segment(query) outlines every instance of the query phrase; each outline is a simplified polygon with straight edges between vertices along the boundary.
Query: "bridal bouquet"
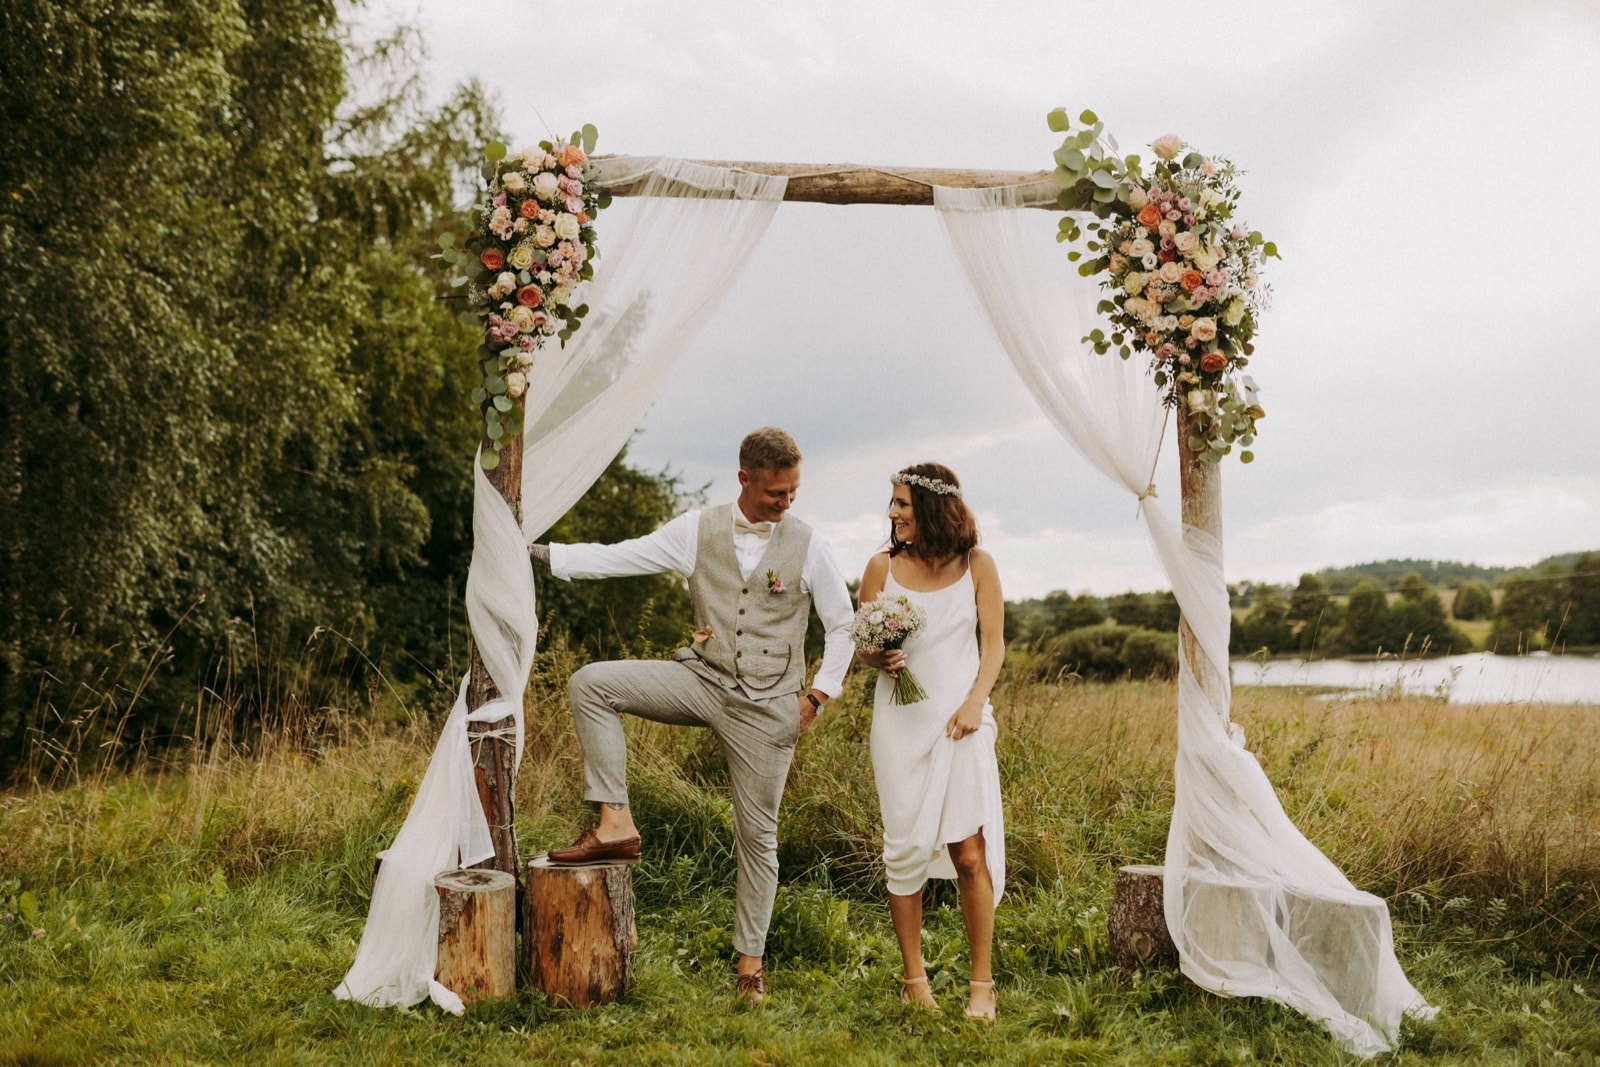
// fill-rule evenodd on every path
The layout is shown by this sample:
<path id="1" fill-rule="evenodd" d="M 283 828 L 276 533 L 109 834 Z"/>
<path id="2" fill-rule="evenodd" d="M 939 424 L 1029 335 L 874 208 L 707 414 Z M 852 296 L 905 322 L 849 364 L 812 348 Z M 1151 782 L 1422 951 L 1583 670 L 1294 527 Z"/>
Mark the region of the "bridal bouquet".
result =
<path id="1" fill-rule="evenodd" d="M 1070 215 L 1059 223 L 1058 241 L 1084 242 L 1084 251 L 1068 251 L 1083 276 L 1103 275 L 1100 285 L 1108 294 L 1096 307 L 1110 322 L 1111 332 L 1096 327 L 1082 340 L 1103 354 L 1115 348 L 1123 360 L 1140 351 L 1147 359 L 1167 407 L 1184 406 L 1190 414 L 1189 448 L 1214 463 L 1239 443 L 1241 462 L 1251 462 L 1256 420 L 1264 417 L 1252 378 L 1238 373 L 1248 365 L 1259 317 L 1270 301 L 1270 288 L 1259 279 L 1264 258 L 1279 256 L 1275 245 L 1236 220 L 1238 168 L 1225 158 L 1199 154 L 1174 135 L 1161 136 L 1150 145 L 1156 158 L 1147 173 L 1138 155 L 1119 156 L 1115 143 L 1091 111 L 1079 115 L 1086 128 L 1069 134 L 1055 154 L 1059 204 L 1067 210 L 1096 216 L 1085 224 Z M 1049 115 L 1051 129 L 1066 133 L 1072 124 L 1063 109 Z"/>
<path id="2" fill-rule="evenodd" d="M 877 599 L 862 604 L 849 625 L 848 632 L 858 651 L 875 652 L 901 648 L 905 640 L 920 630 L 926 623 L 926 613 L 903 595 L 897 596 L 884 592 Z M 927 694 L 909 669 L 902 668 L 895 679 L 891 700 L 893 704 L 910 704 L 926 699 Z"/>
<path id="3" fill-rule="evenodd" d="M 517 403 L 528 387 L 528 372 L 540 347 L 553 335 L 563 344 L 579 327 L 589 308 L 573 302 L 575 285 L 592 277 L 596 247 L 592 220 L 611 198 L 592 187 L 599 172 L 587 159 L 598 134 L 590 124 L 567 140 L 546 141 L 513 154 L 499 141 L 489 144 L 482 170 L 488 193 L 463 248 L 452 233 L 441 234 L 439 258 L 454 268 L 451 287 L 466 288 L 469 307 L 462 319 L 483 332 L 478 354 L 483 380 L 471 396 L 484 412 L 485 449 L 481 461 L 486 470 L 498 465 L 499 453 L 522 430 L 523 406 Z"/>

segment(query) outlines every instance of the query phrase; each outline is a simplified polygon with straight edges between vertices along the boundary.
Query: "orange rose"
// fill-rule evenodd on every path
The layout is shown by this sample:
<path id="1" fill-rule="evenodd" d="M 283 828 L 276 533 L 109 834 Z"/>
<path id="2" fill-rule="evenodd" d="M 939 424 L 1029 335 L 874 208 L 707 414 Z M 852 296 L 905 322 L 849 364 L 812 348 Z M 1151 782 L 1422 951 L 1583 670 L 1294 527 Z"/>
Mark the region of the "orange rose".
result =
<path id="1" fill-rule="evenodd" d="M 562 148 L 558 160 L 563 167 L 576 165 L 581 167 L 586 161 L 586 156 L 582 149 L 575 145 L 569 144 Z"/>
<path id="2" fill-rule="evenodd" d="M 1181 276 L 1179 283 L 1186 292 L 1191 292 L 1203 284 L 1204 279 L 1202 274 L 1198 270 L 1186 270 Z"/>
<path id="3" fill-rule="evenodd" d="M 532 199 L 528 199 L 523 201 L 520 205 L 519 210 L 521 217 L 529 219 L 537 218 L 539 211 L 539 206 L 536 200 Z"/>
<path id="4" fill-rule="evenodd" d="M 1148 203 L 1138 212 L 1137 219 L 1142 226 L 1151 229 L 1157 227 L 1162 218 L 1162 212 L 1153 204 Z"/>
<path id="5" fill-rule="evenodd" d="M 503 254 L 496 248 L 488 248 L 480 255 L 480 259 L 486 268 L 492 271 L 498 271 L 503 267 L 505 262 Z"/>
<path id="6" fill-rule="evenodd" d="M 1225 356 L 1218 352 L 1212 351 L 1203 355 L 1200 360 L 1200 369 L 1207 373 L 1215 373 L 1225 369 L 1227 362 Z"/>
<path id="7" fill-rule="evenodd" d="M 543 296 L 538 287 L 533 285 L 520 287 L 516 294 L 517 301 L 520 305 L 531 308 L 536 307 L 542 302 Z"/>

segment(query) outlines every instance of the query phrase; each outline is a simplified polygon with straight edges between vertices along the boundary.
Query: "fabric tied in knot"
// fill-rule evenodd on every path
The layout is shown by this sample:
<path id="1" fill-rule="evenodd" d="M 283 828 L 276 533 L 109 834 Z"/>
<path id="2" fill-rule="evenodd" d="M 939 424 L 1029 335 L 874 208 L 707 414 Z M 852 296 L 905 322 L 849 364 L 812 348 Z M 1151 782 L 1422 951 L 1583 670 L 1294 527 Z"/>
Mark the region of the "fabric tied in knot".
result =
<path id="1" fill-rule="evenodd" d="M 770 537 L 774 525 L 771 521 L 751 522 L 741 515 L 735 514 L 734 527 L 735 534 L 748 533 L 753 534 L 764 540 Z"/>

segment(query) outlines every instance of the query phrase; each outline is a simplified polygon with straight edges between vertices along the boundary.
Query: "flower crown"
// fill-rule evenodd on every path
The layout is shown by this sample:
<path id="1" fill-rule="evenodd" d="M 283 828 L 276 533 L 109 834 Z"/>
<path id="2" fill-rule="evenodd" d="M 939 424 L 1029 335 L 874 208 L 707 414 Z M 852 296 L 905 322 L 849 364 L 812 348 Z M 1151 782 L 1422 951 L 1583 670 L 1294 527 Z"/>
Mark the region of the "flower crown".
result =
<path id="1" fill-rule="evenodd" d="M 918 474 L 901 472 L 893 474 L 890 479 L 892 484 L 903 485 L 913 485 L 940 495 L 952 496 L 960 500 L 963 494 L 960 488 L 950 483 Z"/>

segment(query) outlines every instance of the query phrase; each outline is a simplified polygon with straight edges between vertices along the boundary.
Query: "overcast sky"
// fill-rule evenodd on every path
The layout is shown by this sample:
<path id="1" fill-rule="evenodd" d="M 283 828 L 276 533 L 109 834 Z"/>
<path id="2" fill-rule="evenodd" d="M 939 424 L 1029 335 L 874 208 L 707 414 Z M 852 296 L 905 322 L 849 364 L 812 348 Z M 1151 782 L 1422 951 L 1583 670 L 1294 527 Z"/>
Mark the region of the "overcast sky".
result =
<path id="1" fill-rule="evenodd" d="M 1223 473 L 1227 578 L 1291 582 L 1303 571 L 1397 556 L 1513 565 L 1600 543 L 1600 3 L 1572 2 L 1173 3 L 717 2 L 605 2 L 572 7 L 512 0 L 383 0 L 364 17 L 412 19 L 424 28 L 434 93 L 475 76 L 492 91 L 518 143 L 595 123 L 603 152 L 740 160 L 1040 170 L 1061 139 L 1044 125 L 1050 108 L 1094 109 L 1128 152 L 1167 132 L 1245 167 L 1243 215 L 1283 250 L 1266 275 L 1276 292 L 1251 364 L 1267 413 L 1252 466 L 1226 461 Z M 721 501 L 734 495 L 737 439 L 766 422 L 789 428 L 807 456 L 797 513 L 823 531 L 852 575 L 883 538 L 888 473 L 912 461 L 941 460 L 959 472 L 1011 599 L 1062 588 L 1103 594 L 1165 587 L 1130 497 L 1087 466 L 1037 412 L 981 319 L 931 208 L 783 205 L 745 274 L 682 361 L 629 447 L 637 466 L 674 469 Z M 1177 510 L 1176 461 L 1170 436 L 1158 479 L 1163 507 Z"/>

